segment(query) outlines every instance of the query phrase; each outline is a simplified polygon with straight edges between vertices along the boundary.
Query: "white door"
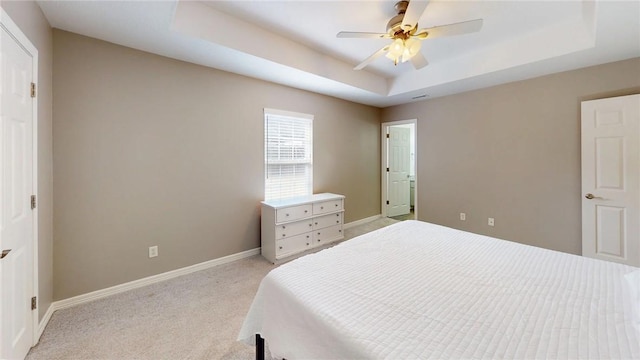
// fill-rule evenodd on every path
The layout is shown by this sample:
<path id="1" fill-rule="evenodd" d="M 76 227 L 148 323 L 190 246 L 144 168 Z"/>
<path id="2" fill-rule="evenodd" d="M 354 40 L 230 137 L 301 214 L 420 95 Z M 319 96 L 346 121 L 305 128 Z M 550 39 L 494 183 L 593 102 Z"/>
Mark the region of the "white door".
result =
<path id="1" fill-rule="evenodd" d="M 387 193 L 388 199 L 387 212 L 387 216 L 398 216 L 410 213 L 410 177 L 409 173 L 410 159 L 410 129 L 396 126 L 389 126 L 388 156 L 388 189 Z"/>
<path id="2" fill-rule="evenodd" d="M 582 102 L 582 255 L 640 267 L 640 94 L 620 97 Z"/>
<path id="3" fill-rule="evenodd" d="M 0 343 L 0 359 L 23 359 L 31 347 L 33 338 L 33 312 L 31 308 L 31 298 L 33 294 L 34 269 L 33 262 L 34 215 L 30 203 L 30 198 L 33 193 L 33 100 L 31 96 L 31 84 L 33 80 L 33 59 L 4 28 L 0 27 L 1 38 L 0 55 L 0 157 L 1 161 L 0 192 L 1 203 L 0 214 L 0 248 L 6 255 L 0 261 Z"/>

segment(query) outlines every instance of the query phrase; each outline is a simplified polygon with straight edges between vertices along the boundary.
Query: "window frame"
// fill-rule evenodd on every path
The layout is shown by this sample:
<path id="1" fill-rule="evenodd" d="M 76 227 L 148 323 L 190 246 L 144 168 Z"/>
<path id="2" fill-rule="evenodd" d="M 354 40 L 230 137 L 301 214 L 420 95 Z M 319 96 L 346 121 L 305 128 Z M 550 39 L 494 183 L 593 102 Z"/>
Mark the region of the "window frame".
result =
<path id="1" fill-rule="evenodd" d="M 313 194 L 313 125 L 314 115 L 269 108 L 264 108 L 263 114 L 264 122 L 264 134 L 263 138 L 264 160 L 264 197 L 265 201 L 275 201 L 311 195 Z M 277 118 L 280 121 L 287 119 L 304 122 L 303 128 L 304 132 L 304 136 L 294 140 L 298 140 L 307 141 L 302 145 L 303 149 L 304 159 L 296 160 L 295 157 L 296 152 L 295 145 L 292 145 L 291 154 L 292 159 L 279 159 L 269 158 L 269 122 L 271 116 L 271 119 Z M 304 166 L 304 178 L 306 184 L 304 193 L 296 193 L 288 196 L 286 191 L 282 191 L 282 185 L 280 191 L 269 187 L 270 166 L 277 165 L 283 166 L 290 165 L 296 166 L 300 165 Z M 292 141 L 292 137 L 281 137 L 282 141 Z M 294 167 L 293 176 L 296 176 L 296 170 Z M 290 183 L 295 184 L 295 179 Z"/>

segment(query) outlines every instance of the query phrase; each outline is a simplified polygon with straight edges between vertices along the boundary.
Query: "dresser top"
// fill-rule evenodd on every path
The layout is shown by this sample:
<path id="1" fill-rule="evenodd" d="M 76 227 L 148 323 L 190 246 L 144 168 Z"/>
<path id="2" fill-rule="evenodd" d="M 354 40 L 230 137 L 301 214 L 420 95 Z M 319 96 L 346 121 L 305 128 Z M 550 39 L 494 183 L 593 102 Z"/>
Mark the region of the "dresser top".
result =
<path id="1" fill-rule="evenodd" d="M 262 201 L 261 203 L 270 207 L 275 208 L 279 208 L 291 206 L 318 202 L 331 200 L 338 199 L 343 199 L 346 197 L 343 195 L 328 193 L 321 193 L 307 196 L 286 199 L 278 200 L 274 200 Z"/>

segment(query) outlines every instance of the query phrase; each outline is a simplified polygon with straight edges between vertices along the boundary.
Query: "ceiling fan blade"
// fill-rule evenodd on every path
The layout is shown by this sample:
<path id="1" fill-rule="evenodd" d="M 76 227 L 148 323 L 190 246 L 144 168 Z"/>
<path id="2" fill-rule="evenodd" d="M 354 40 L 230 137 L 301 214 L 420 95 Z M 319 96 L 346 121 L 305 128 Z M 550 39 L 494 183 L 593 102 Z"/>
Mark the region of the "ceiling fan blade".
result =
<path id="1" fill-rule="evenodd" d="M 428 65 L 428 61 L 422 53 L 418 52 L 417 54 L 413 56 L 410 60 L 415 69 L 418 70 Z"/>
<path id="2" fill-rule="evenodd" d="M 424 12 L 429 1 L 411 0 L 406 11 L 404 15 L 403 20 L 401 27 L 403 30 L 408 31 L 414 28 L 418 22 L 420 18 Z"/>
<path id="3" fill-rule="evenodd" d="M 382 55 L 387 51 L 389 50 L 389 45 L 386 45 L 386 46 L 382 48 L 370 56 L 354 68 L 354 70 L 360 70 L 367 66 L 370 63 Z"/>
<path id="4" fill-rule="evenodd" d="M 476 32 L 482 28 L 483 24 L 483 19 L 478 19 L 456 23 L 445 25 L 424 29 L 419 30 L 416 34 L 416 36 L 420 37 L 420 35 L 426 31 L 429 34 L 425 37 L 429 39 L 447 36 L 451 36 L 464 34 Z"/>
<path id="5" fill-rule="evenodd" d="M 359 32 L 351 32 L 341 31 L 335 36 L 338 38 L 391 38 L 390 34 L 382 33 Z"/>

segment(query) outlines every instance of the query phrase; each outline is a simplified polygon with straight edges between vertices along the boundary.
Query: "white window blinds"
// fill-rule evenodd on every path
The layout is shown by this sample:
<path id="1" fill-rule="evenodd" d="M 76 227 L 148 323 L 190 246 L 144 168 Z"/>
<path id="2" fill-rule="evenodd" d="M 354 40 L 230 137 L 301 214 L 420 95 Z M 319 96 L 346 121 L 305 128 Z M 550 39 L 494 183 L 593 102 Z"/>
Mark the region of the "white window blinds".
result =
<path id="1" fill-rule="evenodd" d="M 264 109 L 265 127 L 265 200 L 282 199 L 313 194 L 312 177 L 312 152 L 313 146 L 312 129 L 313 115 L 302 114 L 270 109 Z"/>

